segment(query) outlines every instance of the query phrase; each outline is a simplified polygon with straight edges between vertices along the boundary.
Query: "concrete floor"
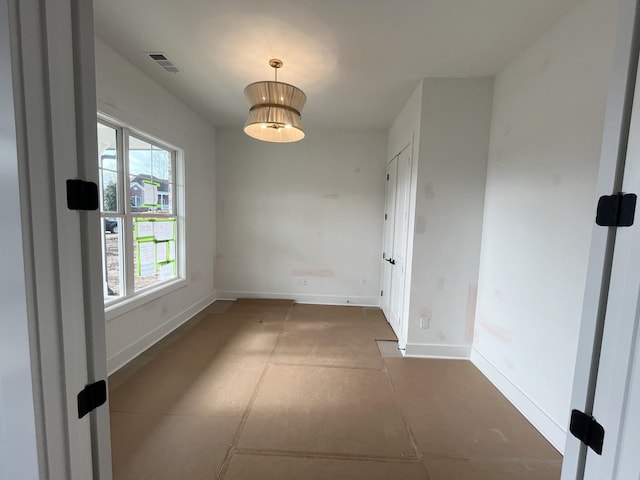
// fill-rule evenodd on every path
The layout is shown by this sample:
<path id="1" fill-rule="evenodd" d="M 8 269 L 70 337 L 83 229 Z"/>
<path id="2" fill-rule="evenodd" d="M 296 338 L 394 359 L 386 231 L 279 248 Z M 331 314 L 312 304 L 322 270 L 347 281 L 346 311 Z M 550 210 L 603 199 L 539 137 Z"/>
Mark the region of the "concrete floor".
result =
<path id="1" fill-rule="evenodd" d="M 432 480 L 551 480 L 560 478 L 561 456 L 468 361 L 399 358 L 391 342 L 396 339 L 378 308 L 299 305 L 291 301 L 245 301 L 216 303 L 109 378 L 114 480 L 210 479 L 239 480 L 325 480 L 427 479 Z"/>

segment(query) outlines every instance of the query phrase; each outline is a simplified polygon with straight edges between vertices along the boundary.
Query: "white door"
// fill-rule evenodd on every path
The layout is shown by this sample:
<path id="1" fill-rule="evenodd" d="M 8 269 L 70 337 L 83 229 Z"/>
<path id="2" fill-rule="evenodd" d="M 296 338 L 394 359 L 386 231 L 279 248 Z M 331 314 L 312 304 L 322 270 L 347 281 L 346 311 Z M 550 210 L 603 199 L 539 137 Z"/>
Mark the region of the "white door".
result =
<path id="1" fill-rule="evenodd" d="M 77 397 L 87 384 L 106 379 L 105 339 L 100 268 L 100 225 L 98 212 L 70 210 L 67 205 L 67 179 L 83 179 L 97 182 L 95 80 L 93 50 L 93 20 L 92 3 L 81 0 L 43 0 L 39 2 L 8 0 L 10 24 L 18 155 L 21 168 L 19 174 L 25 270 L 35 392 L 36 430 L 38 438 L 40 471 L 46 472 L 46 478 L 78 480 L 111 478 L 108 419 L 108 408 L 104 406 L 79 419 Z"/>
<path id="2" fill-rule="evenodd" d="M 398 159 L 396 155 L 388 164 L 386 178 L 386 189 L 384 222 L 384 238 L 383 247 L 381 307 L 388 321 L 391 319 L 390 306 L 390 300 L 392 277 L 392 269 L 391 260 L 393 256 L 393 245 L 394 239 L 395 217 L 396 190 Z"/>
<path id="3" fill-rule="evenodd" d="M 397 175 L 393 243 L 393 252 L 390 260 L 391 268 L 390 317 L 390 323 L 399 339 L 402 338 L 402 326 L 404 311 L 405 283 L 409 210 L 409 200 L 411 165 L 411 148 L 405 148 L 397 158 Z"/>
<path id="4" fill-rule="evenodd" d="M 638 330 L 640 315 L 640 210 L 637 209 L 633 226 L 617 228 L 610 282 L 592 415 L 605 429 L 602 455 L 598 455 L 590 449 L 587 453 L 584 479 L 636 480 L 640 478 L 640 403 L 640 350 Z M 633 104 L 622 187 L 621 191 L 640 194 L 640 95 L 636 95 Z M 640 77 L 635 86 L 635 92 L 640 92 Z"/>
<path id="5" fill-rule="evenodd" d="M 640 347 L 638 328 L 640 305 L 640 209 L 637 209 L 634 226 L 617 228 L 595 226 L 593 231 L 571 406 L 571 408 L 590 414 L 605 430 L 601 456 L 588 448 L 568 432 L 562 472 L 562 480 L 637 480 L 640 476 L 640 418 L 638 404 L 640 399 Z M 636 20 L 638 7 L 636 0 L 618 0 L 619 17 L 613 73 L 611 77 L 597 191 L 598 195 L 610 195 L 614 192 L 640 192 L 640 95 L 633 97 L 640 89 L 636 82 L 638 52 Z"/>

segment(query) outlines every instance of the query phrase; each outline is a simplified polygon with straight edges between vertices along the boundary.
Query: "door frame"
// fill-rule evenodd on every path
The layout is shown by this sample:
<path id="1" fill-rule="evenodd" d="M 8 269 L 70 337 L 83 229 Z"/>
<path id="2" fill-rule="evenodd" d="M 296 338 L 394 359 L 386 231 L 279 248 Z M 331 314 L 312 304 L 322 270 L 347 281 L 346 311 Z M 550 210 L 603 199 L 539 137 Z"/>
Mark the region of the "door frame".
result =
<path id="1" fill-rule="evenodd" d="M 39 463 L 41 478 L 88 479 L 110 480 L 112 476 L 108 409 L 105 405 L 79 420 L 76 396 L 87 384 L 106 378 L 106 344 L 101 279 L 100 228 L 99 213 L 70 211 L 66 204 L 66 179 L 83 178 L 97 183 L 95 73 L 93 19 L 92 1 L 82 0 L 8 0 L 19 171 L 19 181 L 31 356 Z"/>

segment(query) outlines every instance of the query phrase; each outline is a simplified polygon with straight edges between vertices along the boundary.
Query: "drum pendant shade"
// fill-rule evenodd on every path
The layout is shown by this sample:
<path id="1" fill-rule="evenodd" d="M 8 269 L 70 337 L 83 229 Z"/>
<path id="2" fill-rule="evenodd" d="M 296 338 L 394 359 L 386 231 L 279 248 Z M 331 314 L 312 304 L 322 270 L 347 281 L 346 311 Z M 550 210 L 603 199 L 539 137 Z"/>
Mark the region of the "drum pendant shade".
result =
<path id="1" fill-rule="evenodd" d="M 303 91 L 292 85 L 277 81 L 277 69 L 276 71 L 276 81 L 264 81 L 252 83 L 245 88 L 244 94 L 250 106 L 249 116 L 244 128 L 246 134 L 259 140 L 270 142 L 278 142 L 282 143 L 299 141 L 305 137 L 301 122 L 301 111 L 306 101 L 306 96 Z M 272 59 L 269 64 L 276 69 L 282 67 L 282 62 L 276 59 Z"/>

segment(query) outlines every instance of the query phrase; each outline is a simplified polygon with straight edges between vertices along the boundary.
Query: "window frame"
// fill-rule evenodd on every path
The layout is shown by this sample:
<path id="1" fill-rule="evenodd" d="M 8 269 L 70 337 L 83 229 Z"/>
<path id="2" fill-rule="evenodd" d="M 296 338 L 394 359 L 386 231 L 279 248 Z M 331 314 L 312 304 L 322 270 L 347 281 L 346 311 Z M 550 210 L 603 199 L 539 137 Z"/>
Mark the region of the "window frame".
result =
<path id="1" fill-rule="evenodd" d="M 172 292 L 188 286 L 185 225 L 184 151 L 179 147 L 102 112 L 97 112 L 97 123 L 116 130 L 117 191 L 118 207 L 116 212 L 103 212 L 102 194 L 103 190 L 101 165 L 99 165 L 101 186 L 100 223 L 104 231 L 104 218 L 115 218 L 119 220 L 119 247 L 122 260 L 120 276 L 121 288 L 124 294 L 112 299 L 105 298 L 104 308 L 106 321 L 116 318 Z M 134 242 L 133 219 L 138 218 L 153 217 L 152 212 L 133 212 L 130 202 L 129 167 L 126 154 L 129 150 L 129 140 L 130 136 L 171 152 L 172 174 L 172 208 L 169 215 L 176 218 L 176 276 L 172 278 L 135 291 Z M 106 270 L 105 232 L 102 230 L 103 280 Z M 161 216 L 166 214 L 166 210 L 162 209 Z"/>

